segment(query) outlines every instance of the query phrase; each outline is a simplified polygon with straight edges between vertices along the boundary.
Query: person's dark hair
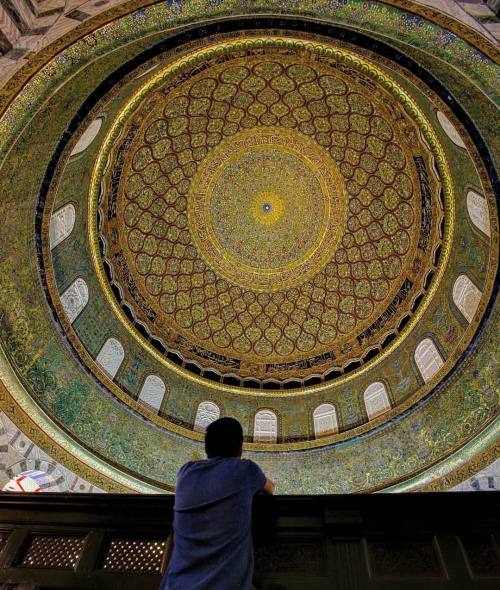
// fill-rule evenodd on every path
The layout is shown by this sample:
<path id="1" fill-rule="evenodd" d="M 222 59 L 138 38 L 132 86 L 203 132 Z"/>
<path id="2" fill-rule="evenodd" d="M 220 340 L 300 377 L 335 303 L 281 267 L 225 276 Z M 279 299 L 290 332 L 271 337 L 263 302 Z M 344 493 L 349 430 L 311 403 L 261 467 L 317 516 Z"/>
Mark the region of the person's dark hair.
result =
<path id="1" fill-rule="evenodd" d="M 241 424 L 235 418 L 227 417 L 222 417 L 209 424 L 206 430 L 205 439 L 205 450 L 208 458 L 221 457 L 238 457 L 242 454 L 243 436 L 243 432 Z"/>

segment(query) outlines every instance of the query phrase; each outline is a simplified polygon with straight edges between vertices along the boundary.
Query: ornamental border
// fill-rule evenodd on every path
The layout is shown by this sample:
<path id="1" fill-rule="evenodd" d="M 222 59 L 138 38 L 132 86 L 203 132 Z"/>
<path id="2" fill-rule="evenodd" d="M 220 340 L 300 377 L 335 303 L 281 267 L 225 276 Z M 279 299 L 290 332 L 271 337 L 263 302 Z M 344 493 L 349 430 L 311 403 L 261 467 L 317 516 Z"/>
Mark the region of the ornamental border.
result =
<path id="1" fill-rule="evenodd" d="M 143 8 L 159 3 L 159 0 L 129 0 L 118 6 L 112 7 L 92 17 L 87 21 L 78 25 L 42 49 L 14 74 L 0 90 L 0 118 L 23 86 L 55 56 L 77 40 L 103 26 L 117 19 L 128 15 Z M 376 0 L 380 4 L 390 6 L 407 13 L 414 14 L 437 25 L 446 30 L 450 31 L 470 44 L 489 58 L 495 63 L 500 64 L 500 50 L 484 36 L 468 25 L 432 7 L 417 4 L 414 0 Z M 263 13 L 255 12 L 247 15 L 255 18 L 262 16 L 280 16 L 301 18 L 307 20 L 317 20 L 317 18 L 293 13 Z M 181 29 L 193 24 L 192 20 L 175 26 L 169 30 Z M 195 23 L 200 24 L 205 21 L 201 20 Z M 233 18 L 225 16 L 226 19 Z"/>

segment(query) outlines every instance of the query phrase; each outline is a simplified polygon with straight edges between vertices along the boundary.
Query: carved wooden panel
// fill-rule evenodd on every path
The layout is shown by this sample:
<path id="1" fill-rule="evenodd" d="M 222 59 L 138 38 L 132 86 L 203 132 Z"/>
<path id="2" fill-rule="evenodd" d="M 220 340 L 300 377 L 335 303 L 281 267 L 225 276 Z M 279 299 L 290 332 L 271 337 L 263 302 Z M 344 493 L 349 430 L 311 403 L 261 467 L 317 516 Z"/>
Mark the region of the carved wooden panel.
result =
<path id="1" fill-rule="evenodd" d="M 159 573 L 166 544 L 167 541 L 149 540 L 112 539 L 109 544 L 103 565 L 103 569 L 110 571 L 133 572 L 142 572 Z"/>
<path id="2" fill-rule="evenodd" d="M 9 537 L 10 533 L 9 531 L 0 531 L 0 553 L 2 552 L 6 544 Z"/>
<path id="3" fill-rule="evenodd" d="M 496 577 L 500 578 L 500 552 L 491 535 L 486 534 L 482 535 L 471 535 L 469 536 L 461 535 L 460 540 L 463 547 L 472 576 L 477 577 Z"/>
<path id="4" fill-rule="evenodd" d="M 446 576 L 435 544 L 431 538 L 427 540 L 368 540 L 367 544 L 371 577 L 376 578 L 394 577 L 401 578 L 441 578 Z"/>
<path id="5" fill-rule="evenodd" d="M 54 535 L 33 535 L 27 549 L 21 562 L 22 566 L 33 568 L 74 569 L 77 563 L 83 549 L 85 538 L 84 536 Z"/>
<path id="6" fill-rule="evenodd" d="M 324 557 L 321 541 L 316 542 L 305 542 L 290 543 L 282 542 L 271 546 L 259 545 L 255 551 L 255 569 L 262 574 L 267 572 L 293 574 L 296 575 L 305 574 L 314 576 L 318 576 L 323 573 L 324 565 Z"/>

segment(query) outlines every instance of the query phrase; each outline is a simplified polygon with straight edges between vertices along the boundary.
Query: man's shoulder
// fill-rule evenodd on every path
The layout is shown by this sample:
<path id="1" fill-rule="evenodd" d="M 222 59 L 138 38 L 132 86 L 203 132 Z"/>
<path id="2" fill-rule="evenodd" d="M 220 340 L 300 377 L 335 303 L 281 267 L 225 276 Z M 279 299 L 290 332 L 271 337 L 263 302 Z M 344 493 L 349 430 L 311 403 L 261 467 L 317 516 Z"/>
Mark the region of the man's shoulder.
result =
<path id="1" fill-rule="evenodd" d="M 202 459 L 190 461 L 182 465 L 178 472 L 178 476 L 184 475 L 188 473 L 195 472 L 201 474 L 218 470 L 223 469 L 228 466 L 228 463 L 234 467 L 235 464 L 238 465 L 242 462 L 236 458 L 218 458 L 216 459 Z"/>
<path id="2" fill-rule="evenodd" d="M 258 474 L 261 470 L 258 464 L 250 459 L 243 458 L 237 457 L 229 457 L 220 460 L 220 463 L 224 470 L 225 469 L 233 471 L 237 471 L 241 473 L 248 473 L 252 475 Z"/>
<path id="3" fill-rule="evenodd" d="M 190 471 L 196 465 L 202 461 L 200 460 L 198 461 L 189 461 L 182 465 L 178 471 L 178 476 Z"/>
<path id="4" fill-rule="evenodd" d="M 260 468 L 257 463 L 250 459 L 241 459 L 242 466 L 247 469 L 255 471 L 260 470 Z"/>
<path id="5" fill-rule="evenodd" d="M 242 459 L 242 464 L 244 461 L 244 469 L 248 474 L 250 480 L 257 482 L 258 489 L 265 484 L 266 477 L 263 471 L 259 465 L 253 461 L 249 459 Z"/>

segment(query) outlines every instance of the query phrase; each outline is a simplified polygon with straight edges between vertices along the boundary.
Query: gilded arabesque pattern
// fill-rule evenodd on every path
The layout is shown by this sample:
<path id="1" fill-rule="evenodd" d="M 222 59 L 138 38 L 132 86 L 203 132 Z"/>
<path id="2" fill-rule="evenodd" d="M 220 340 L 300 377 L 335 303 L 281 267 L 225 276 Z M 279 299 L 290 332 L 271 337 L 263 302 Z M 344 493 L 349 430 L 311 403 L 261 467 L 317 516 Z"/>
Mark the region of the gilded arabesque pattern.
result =
<path id="1" fill-rule="evenodd" d="M 259 453 L 259 458 L 270 472 L 281 478 L 285 492 L 300 489 L 310 491 L 352 490 L 378 486 L 388 479 L 393 481 L 421 468 L 422 462 L 429 464 L 440 459 L 453 448 L 458 448 L 475 432 L 491 420 L 498 402 L 494 366 L 487 347 L 494 345 L 497 316 L 493 313 L 491 323 L 482 336 L 482 345 L 470 360 L 485 370 L 459 372 L 448 386 L 454 397 L 437 392 L 433 399 L 436 404 L 431 416 L 426 403 L 398 426 L 398 434 L 394 436 L 395 425 L 386 430 L 385 438 L 378 433 L 370 436 L 368 445 L 360 446 L 350 459 L 348 447 L 324 450 L 335 453 L 336 459 L 327 461 L 322 451 L 319 462 L 319 451 L 311 455 L 310 469 L 292 455 L 286 457 Z M 8 354 L 41 403 L 78 436 L 94 448 L 102 448 L 102 455 L 123 465 L 129 464 L 134 472 L 138 468 L 146 476 L 172 483 L 174 468 L 201 448 L 186 441 L 182 450 L 164 443 L 158 446 L 160 461 L 144 461 L 138 452 L 145 440 L 154 445 L 159 441 L 154 429 L 144 438 L 118 403 L 110 414 L 102 397 L 102 404 L 93 389 L 76 384 L 68 389 L 68 378 L 71 373 L 71 356 L 55 352 L 54 344 L 50 345 L 49 357 L 43 355 L 36 334 L 43 334 L 43 326 L 51 329 L 44 318 L 46 310 L 35 311 L 37 297 L 32 287 L 20 289 L 9 279 L 2 283 L 2 319 Z M 486 267 L 480 244 L 472 235 L 460 240 L 461 262 L 467 267 L 467 257 L 483 273 Z M 16 262 L 10 253 L 2 270 L 14 270 L 25 284 L 37 285 L 36 272 L 22 263 L 20 257 Z M 457 324 L 454 314 L 447 311 L 447 300 L 443 297 L 434 310 L 438 321 L 450 329 Z M 9 236 L 10 247 L 17 248 L 19 257 L 29 242 L 30 226 L 25 224 L 23 231 Z M 92 430 L 91 424 L 95 419 L 102 424 L 103 416 L 108 416 L 107 426 L 101 434 Z M 29 183 L 24 183 L 28 194 L 36 194 L 36 185 L 41 177 L 35 173 Z M 360 465 L 374 465 L 370 471 L 355 469 Z M 347 415 L 356 408 L 346 401 Z M 22 151 L 11 153 L 11 158 L 22 158 Z M 378 470 L 380 456 L 385 462 L 385 468 Z M 465 216 L 459 223 L 468 226 Z M 450 423 L 457 424 L 452 433 Z M 5 218 L 12 219 L 12 210 Z M 39 160 L 43 162 L 43 148 Z M 450 333 L 451 341 L 457 335 Z"/>

